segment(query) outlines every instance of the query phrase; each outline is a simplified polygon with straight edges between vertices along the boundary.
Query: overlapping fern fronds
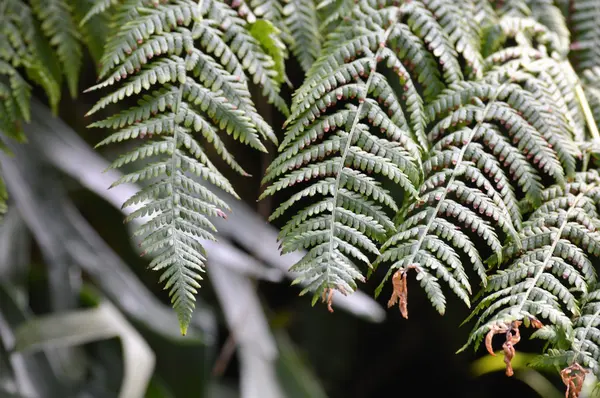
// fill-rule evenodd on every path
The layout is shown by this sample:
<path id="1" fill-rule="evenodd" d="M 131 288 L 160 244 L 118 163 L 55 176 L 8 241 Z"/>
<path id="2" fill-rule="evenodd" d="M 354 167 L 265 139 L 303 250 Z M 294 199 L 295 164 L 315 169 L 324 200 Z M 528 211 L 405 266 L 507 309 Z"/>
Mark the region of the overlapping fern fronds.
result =
<path id="1" fill-rule="evenodd" d="M 537 48 L 557 53 L 560 49 L 556 36 L 535 21 L 508 13 L 498 19 L 499 31 L 485 30 L 484 43 L 493 43 L 487 50 L 497 50 L 484 61 L 483 77 L 474 81 L 459 81 L 451 84 L 425 106 L 430 153 L 423 161 L 425 179 L 419 190 L 420 201 L 407 202 L 397 217 L 397 232 L 382 246 L 382 254 L 376 263 L 392 263 L 377 292 L 381 292 L 387 279 L 394 273 L 394 287 L 391 305 L 396 297 L 404 297 L 400 308 L 406 316 L 406 293 L 401 290 L 409 270 L 414 269 L 421 284 L 436 309 L 444 314 L 446 299 L 439 281 L 447 283 L 452 291 L 468 305 L 471 286 L 464 262 L 471 264 L 483 285 L 487 283 L 483 260 L 492 254 L 500 257 L 507 241 L 520 248 L 521 213 L 517 200 L 523 196 L 528 203 L 539 206 L 544 185 L 548 180 L 563 184 L 566 177 L 574 175 L 577 161 L 582 156 L 574 141 L 576 122 L 567 116 L 568 87 L 561 90 L 563 71 L 553 72 L 555 61 Z M 511 48 L 503 45 L 519 31 L 521 44 Z M 524 34 L 518 27 L 531 27 L 529 34 Z"/>
<path id="2" fill-rule="evenodd" d="M 235 190 L 205 154 L 204 145 L 212 145 L 221 158 L 242 175 L 247 175 L 225 146 L 219 135 L 224 131 L 240 142 L 265 152 L 264 139 L 276 140 L 273 130 L 256 111 L 249 93 L 249 80 L 261 87 L 266 97 L 279 108 L 286 111 L 286 105 L 278 94 L 278 79 L 275 63 L 249 31 L 247 24 L 230 6 L 219 0 L 175 0 L 171 1 L 128 1 L 116 7 L 113 23 L 120 27 L 108 41 L 103 59 L 101 73 L 104 80 L 92 89 L 117 87 L 95 105 L 90 114 L 130 97 L 137 98 L 139 104 L 91 125 L 118 130 L 98 145 L 138 139 L 135 148 L 115 161 L 111 167 L 123 167 L 140 160 L 148 160 L 141 170 L 132 171 L 114 183 L 141 182 L 146 186 L 126 202 L 123 206 L 140 205 L 128 218 L 148 217 L 135 234 L 143 238 L 141 245 L 146 253 L 154 255 L 149 268 L 162 271 L 161 278 L 169 292 L 184 334 L 192 314 L 195 294 L 204 269 L 205 253 L 198 239 L 214 239 L 214 227 L 209 217 L 225 217 L 226 203 L 193 178 L 198 176 L 237 197 Z"/>
<path id="3" fill-rule="evenodd" d="M 315 299 L 334 288 L 346 294 L 356 289 L 355 279 L 364 280 L 363 273 L 355 261 L 368 265 L 379 253 L 377 243 L 383 242 L 394 229 L 389 215 L 398 209 L 396 201 L 382 185 L 382 178 L 395 182 L 409 195 L 414 195 L 421 178 L 420 151 L 417 142 L 424 139 L 424 117 L 421 98 L 403 62 L 410 62 L 419 51 L 428 55 L 419 60 L 420 80 L 428 84 L 430 93 L 438 89 L 442 78 L 437 70 L 435 57 L 425 49 L 421 41 L 400 18 L 404 12 L 417 20 L 420 16 L 427 23 L 432 22 L 418 6 L 390 7 L 374 10 L 367 1 L 357 5 L 356 14 L 367 13 L 368 17 L 341 26 L 330 36 L 321 56 L 313 65 L 304 84 L 295 94 L 285 139 L 280 147 L 281 153 L 268 169 L 264 181 L 271 183 L 263 195 L 271 195 L 294 186 L 300 187 L 272 213 L 271 220 L 278 218 L 299 203 L 304 203 L 281 231 L 283 253 L 308 247 L 309 252 L 293 269 L 301 273 L 299 280 L 307 283 L 305 291 L 313 290 Z M 382 73 L 381 69 L 394 70 L 404 88 L 402 96 L 396 95 L 394 87 Z"/>
<path id="4" fill-rule="evenodd" d="M 577 362 L 597 373 L 597 352 L 588 350 L 593 348 L 596 334 L 590 332 L 588 325 L 597 326 L 590 311 L 595 311 L 593 290 L 597 280 L 596 268 L 600 257 L 600 216 L 600 177 L 597 170 L 577 174 L 573 181 L 562 186 L 556 185 L 544 190 L 542 194 L 542 204 L 534 210 L 529 204 L 523 207 L 531 212 L 521 231 L 521 248 L 511 244 L 504 246 L 502 258 L 493 257 L 490 262 L 499 269 L 489 277 L 484 297 L 469 317 L 477 320 L 466 347 L 472 343 L 476 346 L 487 336 L 486 344 L 491 352 L 491 339 L 496 331 L 519 322 L 525 323 L 541 321 L 545 326 L 536 335 L 551 340 L 554 350 L 549 352 L 553 361 L 562 361 L 561 367 L 565 368 Z M 571 349 L 555 351 L 566 342 Z"/>
<path id="5" fill-rule="evenodd" d="M 548 340 L 550 347 L 547 352 L 535 359 L 531 365 L 535 367 L 546 368 L 550 367 L 562 369 L 561 374 L 568 389 L 567 396 L 576 396 L 577 390 L 581 389 L 586 374 L 591 372 L 595 377 L 600 377 L 600 287 L 591 285 L 589 292 L 580 299 L 581 306 L 580 313 L 572 319 L 573 332 L 570 336 L 566 336 L 564 331 L 559 329 L 555 326 L 545 326 L 533 336 Z M 569 395 L 569 389 L 573 390 L 573 395 Z"/>

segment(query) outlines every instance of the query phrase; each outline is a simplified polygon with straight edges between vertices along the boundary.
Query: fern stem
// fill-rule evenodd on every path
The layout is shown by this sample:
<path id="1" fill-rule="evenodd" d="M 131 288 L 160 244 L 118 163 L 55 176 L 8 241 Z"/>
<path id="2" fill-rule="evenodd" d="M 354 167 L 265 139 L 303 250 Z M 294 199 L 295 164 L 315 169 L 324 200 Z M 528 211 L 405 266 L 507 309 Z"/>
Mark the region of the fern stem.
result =
<path id="1" fill-rule="evenodd" d="M 578 76 L 574 70 L 570 62 L 564 62 L 564 64 L 571 76 L 573 76 L 575 80 L 575 91 L 576 95 L 581 107 L 587 124 L 593 140 L 600 140 L 600 134 L 597 126 L 590 106 Z"/>
<path id="2" fill-rule="evenodd" d="M 532 282 L 525 293 L 519 304 L 518 309 L 515 313 L 521 313 L 526 302 L 533 289 L 536 285 L 539 279 L 543 273 L 552 257 L 557 245 L 568 222 L 570 214 L 577 205 L 580 199 L 584 196 L 587 190 L 584 192 L 580 192 L 578 196 L 575 199 L 572 205 L 568 209 L 564 219 L 559 228 L 546 257 L 543 263 L 538 270 L 535 275 Z"/>
<path id="3" fill-rule="evenodd" d="M 364 87 L 363 95 L 358 97 L 359 102 L 347 139 L 345 146 L 340 158 L 340 168 L 336 176 L 333 191 L 333 196 L 332 200 L 333 206 L 330 219 L 328 258 L 327 263 L 331 263 L 334 243 L 335 219 L 337 207 L 338 195 L 339 187 L 343 171 L 346 158 L 351 145 L 352 139 L 359 121 L 362 110 L 370 88 L 377 65 L 378 60 L 386 46 L 387 41 L 392 30 L 398 22 L 398 12 L 393 14 L 393 18 L 390 22 L 390 26 L 385 30 L 379 48 L 370 60 L 371 66 L 370 72 Z M 329 269 L 327 267 L 327 281 L 326 285 L 329 285 L 328 277 Z"/>
<path id="4" fill-rule="evenodd" d="M 460 152 L 453 172 L 444 190 L 441 195 L 435 208 L 425 227 L 421 233 L 419 239 L 411 252 L 409 259 L 406 264 L 411 265 L 416 255 L 419 251 L 427 235 L 429 230 L 432 226 L 450 188 L 454 182 L 458 174 L 457 172 L 462 164 L 467 148 L 471 143 L 481 125 L 484 121 L 491 107 L 491 105 L 495 100 L 500 92 L 507 86 L 507 81 L 499 87 L 489 99 L 481 118 L 471 132 L 467 141 L 463 145 Z M 416 266 L 417 271 L 421 270 Z"/>

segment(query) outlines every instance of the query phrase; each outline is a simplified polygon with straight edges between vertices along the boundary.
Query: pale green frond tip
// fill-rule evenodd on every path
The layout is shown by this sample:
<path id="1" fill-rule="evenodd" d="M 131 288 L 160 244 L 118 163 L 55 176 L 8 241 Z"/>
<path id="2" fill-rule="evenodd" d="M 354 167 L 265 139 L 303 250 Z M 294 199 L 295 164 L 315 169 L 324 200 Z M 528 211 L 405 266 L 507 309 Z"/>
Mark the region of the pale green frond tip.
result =
<path id="1" fill-rule="evenodd" d="M 281 38 L 281 31 L 270 21 L 262 19 L 258 19 L 253 23 L 249 24 L 249 30 L 252 35 L 272 58 L 275 64 L 274 68 L 277 73 L 274 79 L 277 83 L 282 83 L 286 80 L 285 67 L 285 55 L 286 47 Z"/>
<path id="2" fill-rule="evenodd" d="M 183 320 L 180 316 L 179 319 L 180 331 L 182 336 L 186 336 L 190 321 L 187 317 L 184 319 Z"/>

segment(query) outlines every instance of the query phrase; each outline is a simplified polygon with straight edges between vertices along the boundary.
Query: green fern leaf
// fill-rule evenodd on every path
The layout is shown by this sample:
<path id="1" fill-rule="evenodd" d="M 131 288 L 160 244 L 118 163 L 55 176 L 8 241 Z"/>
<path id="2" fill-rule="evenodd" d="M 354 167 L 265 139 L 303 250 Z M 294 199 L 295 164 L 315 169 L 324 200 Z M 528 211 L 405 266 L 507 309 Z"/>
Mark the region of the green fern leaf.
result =
<path id="1" fill-rule="evenodd" d="M 600 236 L 597 229 L 600 225 L 597 211 L 600 179 L 597 171 L 577 174 L 574 182 L 548 188 L 542 194 L 543 205 L 531 213 L 521 232 L 521 248 L 508 244 L 503 250 L 502 260 L 495 258 L 490 259 L 492 264 L 510 264 L 490 276 L 484 297 L 469 317 L 478 319 L 468 341 L 463 349 L 472 343 L 478 344 L 495 325 L 508 324 L 516 320 L 543 318 L 567 335 L 571 335 L 575 326 L 571 317 L 579 317 L 581 312 L 579 302 L 596 282 L 596 272 L 590 258 L 600 255 Z"/>
<path id="2" fill-rule="evenodd" d="M 598 23 L 600 16 L 600 6 L 596 0 L 582 0 L 573 4 L 574 12 L 570 15 L 571 27 L 574 37 L 571 46 L 578 70 L 581 71 L 600 65 L 600 28 Z"/>
<path id="3" fill-rule="evenodd" d="M 283 10 L 285 26 L 290 33 L 291 41 L 291 51 L 299 61 L 304 72 L 307 72 L 318 57 L 320 53 L 321 45 L 321 40 L 319 32 L 319 22 L 315 2 L 314 0 L 287 0 Z"/>
<path id="4" fill-rule="evenodd" d="M 206 260 L 206 255 L 200 241 L 204 239 L 215 240 L 215 228 L 209 217 L 224 217 L 228 206 L 205 186 L 199 183 L 195 177 L 201 178 L 237 197 L 230 183 L 213 164 L 196 135 L 201 134 L 220 156 L 238 172 L 247 175 L 225 146 L 218 134 L 223 131 L 249 146 L 265 151 L 262 139 L 275 137 L 271 129 L 254 108 L 249 92 L 247 70 L 257 79 L 269 79 L 265 86 L 275 91 L 273 63 L 230 8 L 223 3 L 205 0 L 197 4 L 188 0 L 175 0 L 152 8 L 137 7 L 128 2 L 116 8 L 116 20 L 125 21 L 114 38 L 109 39 L 104 60 L 104 81 L 90 89 L 95 90 L 118 85 L 114 91 L 103 98 L 91 109 L 90 114 L 130 97 L 137 97 L 139 104 L 91 125 L 97 127 L 119 129 L 98 145 L 137 139 L 143 142 L 115 161 L 111 167 L 118 168 L 143 163 L 143 168 L 128 173 L 113 184 L 141 183 L 144 187 L 123 205 L 139 207 L 127 217 L 127 221 L 143 217 L 143 224 L 134 234 L 142 238 L 141 244 L 145 254 L 153 255 L 149 267 L 162 273 L 160 279 L 168 290 L 184 335 L 191 318 L 196 294 Z M 241 43 L 241 38 L 250 38 L 246 44 Z"/>
<path id="5" fill-rule="evenodd" d="M 421 178 L 420 151 L 409 123 L 404 116 L 403 107 L 386 78 L 377 71 L 378 63 L 387 60 L 386 65 L 399 64 L 398 53 L 392 50 L 399 37 L 399 7 L 388 7 L 373 12 L 366 18 L 374 23 L 352 28 L 342 25 L 330 37 L 321 56 L 309 70 L 306 81 L 294 96 L 291 115 L 286 122 L 288 129 L 278 157 L 267 170 L 264 182 L 271 182 L 262 195 L 273 195 L 297 184 L 302 187 L 275 210 L 270 219 L 278 218 L 299 202 L 317 196 L 316 201 L 306 203 L 282 228 L 280 238 L 283 253 L 304 248 L 309 252 L 291 269 L 301 274 L 296 281 L 306 284 L 302 293 L 314 292 L 313 304 L 321 295 L 330 303 L 334 289 L 346 295 L 356 289 L 356 280 L 365 280 L 355 260 L 367 264 L 379 253 L 375 242 L 383 242 L 394 228 L 388 214 L 397 210 L 396 202 L 378 180 L 383 176 L 399 185 L 408 195 L 416 195 L 415 186 Z M 415 103 L 421 106 L 421 111 L 411 116 L 423 127 L 422 101 L 415 90 Z M 383 136 L 373 134 L 371 127 L 377 127 Z M 337 102 L 346 102 L 346 107 L 333 107 Z M 355 51 L 352 56 L 345 49 Z"/>
<path id="6" fill-rule="evenodd" d="M 76 97 L 78 93 L 79 74 L 82 64 L 82 57 L 81 36 L 73 19 L 71 6 L 63 0 L 51 0 L 47 1 L 35 0 L 31 0 L 32 6 L 35 13 L 41 22 L 41 27 L 45 34 L 49 39 L 52 46 L 56 48 L 56 52 L 67 80 L 71 97 Z"/>
<path id="7" fill-rule="evenodd" d="M 285 46 L 279 37 L 281 33 L 279 29 L 274 26 L 270 21 L 261 19 L 251 24 L 249 30 L 252 35 L 263 47 L 272 58 L 275 64 L 274 67 L 277 73 L 274 79 L 279 85 L 285 81 L 285 59 L 286 55 L 285 50 Z"/>

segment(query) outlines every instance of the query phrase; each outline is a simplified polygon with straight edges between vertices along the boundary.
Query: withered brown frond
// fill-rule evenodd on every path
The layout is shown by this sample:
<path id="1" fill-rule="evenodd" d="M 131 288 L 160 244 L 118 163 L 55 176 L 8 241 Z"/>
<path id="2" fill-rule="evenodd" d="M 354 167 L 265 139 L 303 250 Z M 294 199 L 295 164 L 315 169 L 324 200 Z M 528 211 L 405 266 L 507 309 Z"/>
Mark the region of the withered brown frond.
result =
<path id="1" fill-rule="evenodd" d="M 590 372 L 579 364 L 574 362 L 574 364 L 564 369 L 560 372 L 563 383 L 566 385 L 567 389 L 565 395 L 566 398 L 578 398 L 581 392 L 586 375 L 586 374 Z"/>
<path id="2" fill-rule="evenodd" d="M 411 265 L 404 269 L 396 271 L 393 276 L 392 279 L 393 290 L 392 295 L 388 303 L 388 309 L 398 303 L 401 314 L 405 319 L 408 319 L 407 296 L 407 276 L 408 270 L 417 268 L 413 265 Z"/>
<path id="3" fill-rule="evenodd" d="M 496 356 L 493 349 L 492 342 L 494 335 L 498 334 L 505 333 L 506 339 L 502 346 L 504 353 L 504 361 L 506 365 L 506 375 L 511 377 L 514 373 L 511 362 L 516 353 L 514 346 L 521 340 L 519 328 L 523 322 L 519 320 L 515 320 L 510 323 L 503 323 L 492 326 L 486 336 L 485 341 L 485 346 L 489 354 L 493 356 Z M 544 325 L 536 318 L 529 319 L 531 327 L 538 329 Z"/>
<path id="4" fill-rule="evenodd" d="M 322 294 L 322 303 L 326 303 L 328 311 L 331 313 L 335 311 L 333 309 L 332 306 L 332 301 L 333 295 L 335 290 L 331 288 L 325 288 Z"/>

